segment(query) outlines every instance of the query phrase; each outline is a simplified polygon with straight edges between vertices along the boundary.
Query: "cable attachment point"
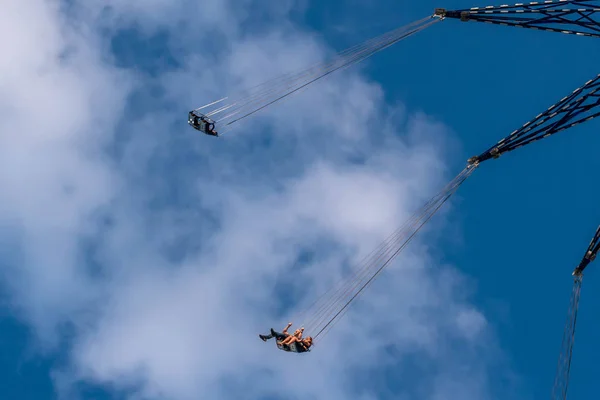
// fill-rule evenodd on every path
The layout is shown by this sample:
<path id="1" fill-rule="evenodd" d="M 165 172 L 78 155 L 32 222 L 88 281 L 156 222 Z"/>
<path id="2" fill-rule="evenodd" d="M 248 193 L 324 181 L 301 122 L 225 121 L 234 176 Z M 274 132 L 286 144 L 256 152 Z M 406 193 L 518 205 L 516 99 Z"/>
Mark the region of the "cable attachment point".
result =
<path id="1" fill-rule="evenodd" d="M 443 19 L 447 16 L 446 15 L 447 12 L 445 8 L 435 8 L 433 17 L 437 17 L 441 19 Z"/>
<path id="2" fill-rule="evenodd" d="M 441 19 L 445 19 L 446 17 L 451 18 L 459 19 L 462 21 L 468 21 L 470 18 L 470 12 L 468 11 L 449 11 L 444 8 L 436 8 L 434 12 L 434 17 L 438 17 Z"/>

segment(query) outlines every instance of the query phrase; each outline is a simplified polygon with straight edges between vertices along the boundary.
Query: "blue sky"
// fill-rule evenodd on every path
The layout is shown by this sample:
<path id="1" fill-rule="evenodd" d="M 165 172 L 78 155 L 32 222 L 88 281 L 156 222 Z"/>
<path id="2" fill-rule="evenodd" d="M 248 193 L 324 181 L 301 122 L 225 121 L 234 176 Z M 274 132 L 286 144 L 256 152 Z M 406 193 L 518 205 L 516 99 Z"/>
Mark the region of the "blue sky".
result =
<path id="1" fill-rule="evenodd" d="M 0 183 L 4 194 L 0 206 L 0 263 L 1 280 L 0 363 L 2 398 L 158 399 L 219 398 L 324 398 L 529 399 L 550 396 L 571 286 L 571 274 L 600 221 L 600 211 L 595 207 L 598 135 L 593 121 L 483 164 L 461 188 L 453 201 L 336 330 L 361 344 L 352 355 L 336 340 L 295 362 L 254 338 L 259 330 L 287 322 L 286 310 L 292 312 L 335 279 L 342 265 L 369 251 L 441 185 L 461 170 L 466 162 L 598 73 L 594 39 L 450 20 L 439 23 L 267 112 L 259 127 L 219 140 L 198 135 L 186 125 L 186 112 L 244 84 L 263 81 L 282 68 L 298 68 L 322 56 L 325 48 L 338 50 L 432 13 L 434 7 L 465 8 L 477 5 L 467 1 L 357 1 L 207 2 L 201 6 L 192 1 L 110 2 L 111 8 L 65 2 L 60 10 L 41 0 L 34 6 L 11 0 L 1 33 L 15 38 L 0 69 L 7 92 L 0 97 Z M 597 323 L 592 316 L 600 304 L 594 263 L 584 279 L 569 397 L 592 398 Z M 305 372 L 308 383 L 285 378 L 279 364 Z M 18 21 L 26 15 L 38 23 L 30 33 Z M 356 127 L 368 120 L 372 130 L 347 130 L 340 118 Z M 43 51 L 33 51 L 40 35 L 47 39 Z M 283 302 L 272 298 L 288 289 Z"/>

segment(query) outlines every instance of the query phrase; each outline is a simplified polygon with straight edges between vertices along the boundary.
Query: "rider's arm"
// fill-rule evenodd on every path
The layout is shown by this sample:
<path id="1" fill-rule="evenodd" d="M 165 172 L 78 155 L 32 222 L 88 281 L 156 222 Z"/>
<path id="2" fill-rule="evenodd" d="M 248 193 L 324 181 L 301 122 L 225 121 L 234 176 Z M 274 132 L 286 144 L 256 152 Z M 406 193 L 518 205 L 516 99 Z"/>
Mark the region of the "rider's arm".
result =
<path id="1" fill-rule="evenodd" d="M 292 325 L 291 321 L 283 330 L 282 332 L 285 334 L 287 334 L 288 330 Z"/>

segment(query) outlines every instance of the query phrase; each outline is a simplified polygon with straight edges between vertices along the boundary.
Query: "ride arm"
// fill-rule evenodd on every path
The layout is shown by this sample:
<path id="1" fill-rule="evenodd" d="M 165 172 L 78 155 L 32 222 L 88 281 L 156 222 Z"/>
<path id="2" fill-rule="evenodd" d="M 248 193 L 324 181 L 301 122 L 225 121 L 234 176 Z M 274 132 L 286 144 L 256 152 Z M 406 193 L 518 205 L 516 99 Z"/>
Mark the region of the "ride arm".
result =
<path id="1" fill-rule="evenodd" d="M 447 18 L 459 19 L 464 22 L 471 21 L 518 27 L 591 37 L 600 37 L 600 23 L 597 18 L 600 14 L 600 6 L 597 1 L 589 0 L 570 1 L 563 0 L 559 1 L 540 1 L 527 4 L 521 3 L 510 5 L 475 7 L 469 9 L 451 10 L 440 8 L 436 9 L 434 15 L 442 19 Z"/>
<path id="2" fill-rule="evenodd" d="M 468 164 L 478 164 L 492 158 L 496 158 L 505 153 L 565 130 L 592 119 L 600 115 L 600 75 L 593 78 L 554 105 L 501 140 L 495 145 L 479 155 L 472 157 L 468 160 Z"/>

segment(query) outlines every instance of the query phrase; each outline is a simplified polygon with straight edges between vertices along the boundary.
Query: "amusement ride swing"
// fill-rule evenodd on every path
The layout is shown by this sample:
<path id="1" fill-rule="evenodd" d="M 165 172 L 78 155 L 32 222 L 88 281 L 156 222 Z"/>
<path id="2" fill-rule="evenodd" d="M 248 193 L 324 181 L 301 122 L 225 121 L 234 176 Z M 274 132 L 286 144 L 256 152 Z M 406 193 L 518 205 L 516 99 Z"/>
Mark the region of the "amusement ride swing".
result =
<path id="1" fill-rule="evenodd" d="M 433 15 L 399 28 L 338 53 L 334 58 L 296 73 L 284 75 L 236 95 L 226 97 L 190 111 L 188 115 L 188 122 L 193 128 L 210 136 L 218 136 L 232 129 L 235 123 L 250 116 L 337 71 L 362 61 L 406 38 L 448 18 L 469 22 L 480 22 L 596 38 L 600 38 L 600 23 L 596 19 L 600 14 L 600 4 L 592 0 L 558 0 L 472 8 L 459 10 L 436 9 Z M 315 340 L 322 338 L 345 313 L 350 305 L 398 255 L 425 224 L 484 161 L 497 158 L 504 154 L 578 125 L 600 116 L 600 74 L 587 82 L 484 152 L 469 159 L 466 167 L 407 221 L 361 262 L 352 274 L 315 301 L 303 314 L 309 316 L 304 325 Z M 600 248 L 600 231 L 599 227 L 582 260 L 573 272 L 574 281 L 569 310 L 551 399 L 566 399 L 568 386 L 579 300 L 584 269 L 594 260 Z"/>

